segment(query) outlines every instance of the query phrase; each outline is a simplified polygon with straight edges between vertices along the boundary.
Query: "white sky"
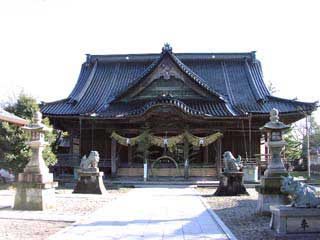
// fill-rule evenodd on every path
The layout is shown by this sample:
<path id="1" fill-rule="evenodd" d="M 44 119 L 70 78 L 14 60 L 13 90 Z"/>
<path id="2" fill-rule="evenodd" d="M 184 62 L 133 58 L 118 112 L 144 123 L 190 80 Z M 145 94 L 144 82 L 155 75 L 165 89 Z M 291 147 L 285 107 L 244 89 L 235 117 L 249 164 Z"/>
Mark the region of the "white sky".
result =
<path id="1" fill-rule="evenodd" d="M 52 101 L 67 97 L 75 84 L 86 53 L 97 54 L 130 53 L 159 53 L 164 43 L 169 42 L 175 52 L 236 52 L 256 50 L 258 59 L 262 62 L 264 72 L 265 82 L 271 81 L 278 91 L 275 95 L 291 99 L 296 97 L 304 101 L 320 101 L 320 60 L 320 12 L 320 1 L 316 0 L 294 1 L 295 0 L 259 1 L 197 0 L 199 1 L 173 0 L 150 1 L 138 0 L 118 1 L 80 0 L 0 0 L 0 101 L 4 101 L 19 93 L 21 89 L 42 101 Z M 316 118 L 320 120 L 319 113 Z"/>

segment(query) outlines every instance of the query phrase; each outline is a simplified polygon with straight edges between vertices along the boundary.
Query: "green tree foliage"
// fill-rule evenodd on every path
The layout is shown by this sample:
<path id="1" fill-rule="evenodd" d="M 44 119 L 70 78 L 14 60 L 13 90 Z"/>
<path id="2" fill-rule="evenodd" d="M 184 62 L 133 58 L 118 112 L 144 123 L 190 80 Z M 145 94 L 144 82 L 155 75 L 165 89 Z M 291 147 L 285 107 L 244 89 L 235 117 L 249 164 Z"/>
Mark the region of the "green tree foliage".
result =
<path id="1" fill-rule="evenodd" d="M 11 124 L 4 122 L 0 123 L 0 167 L 10 168 L 16 173 L 21 172 L 27 163 L 31 155 L 30 149 L 26 144 L 29 138 L 28 134 L 21 129 L 21 127 Z M 34 113 L 39 111 L 39 106 L 34 98 L 22 93 L 18 98 L 17 102 L 8 106 L 4 109 L 18 116 L 27 120 L 31 121 Z M 43 153 L 43 157 L 47 165 L 52 165 L 56 163 L 57 159 L 54 153 L 56 149 L 56 145 L 55 145 L 57 133 L 55 132 L 51 132 L 45 135 L 47 141 L 51 144 L 45 148 Z M 44 118 L 44 123 L 49 126 L 49 120 Z"/>
<path id="2" fill-rule="evenodd" d="M 312 115 L 309 119 L 308 124 L 309 133 L 310 145 L 310 153 L 312 154 L 316 154 L 317 152 L 317 150 L 320 146 L 320 127 L 313 116 Z M 305 133 L 303 137 L 303 155 L 302 153 L 303 159 L 307 159 L 307 139 L 305 127 L 304 125 L 304 131 Z"/>
<path id="3" fill-rule="evenodd" d="M 23 132 L 21 128 L 9 123 L 5 122 L 0 122 L 0 166 L 7 169 L 11 168 L 15 173 L 21 172 L 27 163 L 29 158 L 31 157 L 31 153 L 28 146 L 24 143 L 28 140 L 28 135 Z"/>
<path id="4" fill-rule="evenodd" d="M 292 132 L 292 130 L 288 132 L 284 138 L 287 144 L 284 152 L 287 159 L 290 162 L 297 160 L 299 160 L 302 156 L 302 142 L 301 140 L 296 138 Z"/>
<path id="5" fill-rule="evenodd" d="M 48 118 L 44 118 L 43 121 L 44 124 L 52 129 L 53 130 L 45 134 L 45 140 L 50 144 L 44 148 L 43 153 L 43 158 L 48 166 L 50 166 L 54 165 L 57 161 L 56 154 L 58 147 L 57 142 L 57 138 L 58 134 L 57 130 L 54 130 L 52 125 L 50 125 L 50 122 Z"/>
<path id="6" fill-rule="evenodd" d="M 39 111 L 39 106 L 36 100 L 30 96 L 27 95 L 23 93 L 21 93 L 18 98 L 16 103 L 7 106 L 5 110 L 14 114 L 18 116 L 27 120 L 31 121 L 33 116 L 35 112 Z"/>
<path id="7" fill-rule="evenodd" d="M 286 135 L 284 139 L 287 143 L 285 150 L 285 155 L 288 160 L 293 163 L 294 161 L 294 165 L 298 164 L 302 169 L 306 168 L 307 164 L 307 141 L 306 120 L 304 119 L 293 125 L 290 130 Z M 312 155 L 317 153 L 317 150 L 320 146 L 320 127 L 313 116 L 308 117 L 308 124 L 310 144 L 310 154 Z M 302 159 L 304 161 L 295 161 Z"/>

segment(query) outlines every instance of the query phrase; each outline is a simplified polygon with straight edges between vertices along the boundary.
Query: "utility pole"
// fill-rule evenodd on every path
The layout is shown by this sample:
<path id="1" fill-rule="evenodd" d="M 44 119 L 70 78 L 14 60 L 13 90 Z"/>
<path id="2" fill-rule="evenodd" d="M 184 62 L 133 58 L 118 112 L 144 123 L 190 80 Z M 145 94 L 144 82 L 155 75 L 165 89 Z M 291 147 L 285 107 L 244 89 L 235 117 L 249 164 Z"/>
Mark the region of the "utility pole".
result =
<path id="1" fill-rule="evenodd" d="M 312 178 L 311 177 L 310 166 L 310 133 L 308 123 L 308 116 L 306 113 L 306 129 L 307 145 L 307 169 L 308 179 Z"/>

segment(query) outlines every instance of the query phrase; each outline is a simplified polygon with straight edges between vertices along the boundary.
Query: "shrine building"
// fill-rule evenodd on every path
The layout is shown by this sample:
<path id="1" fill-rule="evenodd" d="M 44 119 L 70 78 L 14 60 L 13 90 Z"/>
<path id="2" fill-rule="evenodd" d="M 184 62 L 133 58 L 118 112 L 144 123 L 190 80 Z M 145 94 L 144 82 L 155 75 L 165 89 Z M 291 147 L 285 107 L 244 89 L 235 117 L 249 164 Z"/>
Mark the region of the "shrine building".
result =
<path id="1" fill-rule="evenodd" d="M 278 109 L 281 121 L 288 125 L 312 113 L 317 107 L 316 103 L 310 103 L 276 97 L 270 93 L 264 82 L 261 65 L 254 52 L 238 53 L 174 53 L 170 45 L 165 44 L 160 54 L 88 55 L 82 66 L 78 79 L 73 90 L 67 98 L 57 101 L 43 104 L 41 111 L 44 116 L 48 117 L 55 128 L 68 132 L 68 137 L 60 148 L 58 167 L 74 167 L 78 165 L 81 157 L 94 149 L 100 153 L 100 167 L 107 175 L 143 177 L 143 158 L 139 157 L 139 140 L 146 131 L 149 135 L 149 147 L 147 156 L 150 170 L 150 176 L 184 176 L 187 162 L 189 176 L 216 176 L 222 169 L 222 153 L 230 150 L 236 158 L 239 154 L 245 162 L 259 158 L 266 150 L 263 144 L 265 138 L 259 128 L 269 121 L 269 113 L 272 108 Z"/>

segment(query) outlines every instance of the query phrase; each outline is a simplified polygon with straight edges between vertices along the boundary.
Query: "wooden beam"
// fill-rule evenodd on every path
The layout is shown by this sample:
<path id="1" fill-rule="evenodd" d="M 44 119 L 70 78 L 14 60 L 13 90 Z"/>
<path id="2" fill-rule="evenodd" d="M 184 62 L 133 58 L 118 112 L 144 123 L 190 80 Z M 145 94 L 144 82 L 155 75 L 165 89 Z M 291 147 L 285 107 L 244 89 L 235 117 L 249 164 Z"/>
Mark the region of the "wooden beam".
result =
<path id="1" fill-rule="evenodd" d="M 204 150 L 203 158 L 205 159 L 203 159 L 205 164 L 208 164 L 208 154 L 209 156 L 208 152 L 209 154 L 208 150 L 208 146 L 205 146 L 203 150 Z"/>
<path id="2" fill-rule="evenodd" d="M 186 138 L 185 140 L 184 138 L 184 162 L 185 160 L 184 167 L 184 178 L 187 179 L 189 178 L 189 143 Z"/>
<path id="3" fill-rule="evenodd" d="M 217 168 L 217 172 L 219 176 L 222 172 L 222 165 L 221 167 L 222 163 L 221 164 L 222 160 L 221 162 L 222 150 L 222 142 L 220 137 L 217 141 L 217 160 L 216 158 L 217 162 L 216 164 Z"/>
<path id="4" fill-rule="evenodd" d="M 112 138 L 111 143 L 111 175 L 113 178 L 117 176 L 117 164 L 116 151 L 116 147 L 117 143 L 115 139 Z"/>
<path id="5" fill-rule="evenodd" d="M 132 162 L 132 146 L 130 145 L 128 145 L 128 165 L 131 166 Z"/>

